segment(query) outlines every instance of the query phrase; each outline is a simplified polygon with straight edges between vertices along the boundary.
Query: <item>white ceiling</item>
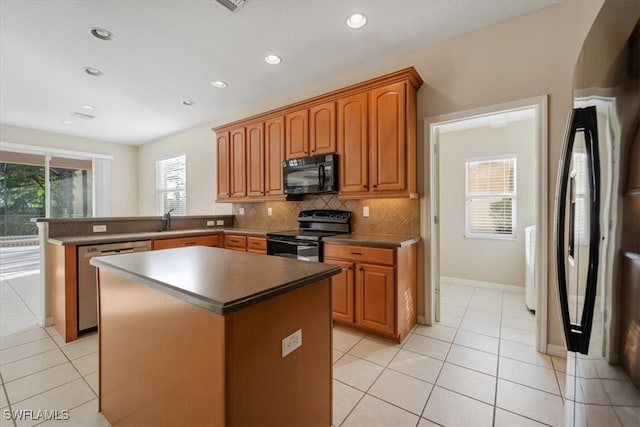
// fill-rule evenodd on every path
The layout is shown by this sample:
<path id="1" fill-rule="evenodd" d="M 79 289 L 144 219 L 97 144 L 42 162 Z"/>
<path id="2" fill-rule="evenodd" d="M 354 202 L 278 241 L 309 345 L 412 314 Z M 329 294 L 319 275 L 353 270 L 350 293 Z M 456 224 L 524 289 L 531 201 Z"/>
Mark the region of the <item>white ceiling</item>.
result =
<path id="1" fill-rule="evenodd" d="M 324 81 L 371 67 L 394 58 L 555 3 L 560 0 L 371 0 L 367 1 L 311 0 L 249 0 L 233 14 L 213 0 L 168 0 L 20 1 L 0 0 L 0 123 L 8 124 L 127 144 L 140 144 L 204 123 L 223 118 Z M 345 24 L 346 18 L 353 12 L 365 13 L 369 21 L 363 29 L 351 30 Z M 102 27 L 115 33 L 115 40 L 105 41 L 90 36 L 91 27 Z M 262 60 L 267 52 L 283 56 L 283 63 L 273 67 Z M 81 70 L 87 66 L 102 69 L 102 77 L 90 77 Z M 230 85 L 225 89 L 216 89 L 209 83 L 213 80 L 224 80 Z M 71 117 L 75 111 L 96 115 L 93 120 Z M 188 107 L 181 104 L 184 99 L 195 100 L 195 105 Z M 95 105 L 95 111 L 81 110 L 83 104 Z M 64 125 L 62 120 L 72 120 L 74 125 Z"/>

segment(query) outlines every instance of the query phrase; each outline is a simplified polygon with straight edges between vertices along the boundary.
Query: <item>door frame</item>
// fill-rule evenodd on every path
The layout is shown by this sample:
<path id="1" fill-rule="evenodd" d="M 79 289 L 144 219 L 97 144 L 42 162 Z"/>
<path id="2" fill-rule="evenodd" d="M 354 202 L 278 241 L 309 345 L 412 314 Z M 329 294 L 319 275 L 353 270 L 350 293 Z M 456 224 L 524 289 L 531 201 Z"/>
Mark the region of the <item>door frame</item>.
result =
<path id="1" fill-rule="evenodd" d="M 547 353 L 548 274 L 549 270 L 548 247 L 548 94 L 535 97 L 447 114 L 432 117 L 424 119 L 424 133 L 425 143 L 423 153 L 423 164 L 430 171 L 424 174 L 424 187 L 426 195 L 421 202 L 421 236 L 426 243 L 429 255 L 425 255 L 425 263 L 429 266 L 425 268 L 424 281 L 424 304 L 425 308 L 424 323 L 432 326 L 439 316 L 439 305 L 435 303 L 439 296 L 439 224 L 437 220 L 439 213 L 439 180 L 438 176 L 439 166 L 437 149 L 439 142 L 439 126 L 445 124 L 477 117 L 490 115 L 511 110 L 533 108 L 535 113 L 535 160 L 534 195 L 536 234 L 536 263 L 535 270 L 536 300 L 536 348 L 539 352 Z"/>

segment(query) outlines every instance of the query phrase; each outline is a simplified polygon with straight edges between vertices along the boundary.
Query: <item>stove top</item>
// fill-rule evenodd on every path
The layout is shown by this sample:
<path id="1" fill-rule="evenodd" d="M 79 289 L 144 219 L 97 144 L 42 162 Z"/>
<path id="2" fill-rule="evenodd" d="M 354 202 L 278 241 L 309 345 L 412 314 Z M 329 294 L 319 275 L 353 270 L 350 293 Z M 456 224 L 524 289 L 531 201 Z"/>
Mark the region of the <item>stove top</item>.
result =
<path id="1" fill-rule="evenodd" d="M 344 234 L 339 232 L 334 231 L 304 230 L 293 230 L 279 231 L 267 234 L 267 238 L 274 237 L 278 238 L 293 239 L 310 240 L 314 240 L 318 241 L 325 237 L 331 236 L 339 234 Z"/>
<path id="2" fill-rule="evenodd" d="M 310 240 L 319 241 L 324 237 L 340 234 L 349 233 L 351 229 L 351 213 L 347 211 L 333 210 L 308 210 L 306 211 L 301 211 L 298 216 L 299 229 L 268 233 L 266 238 L 279 238 L 293 240 Z"/>

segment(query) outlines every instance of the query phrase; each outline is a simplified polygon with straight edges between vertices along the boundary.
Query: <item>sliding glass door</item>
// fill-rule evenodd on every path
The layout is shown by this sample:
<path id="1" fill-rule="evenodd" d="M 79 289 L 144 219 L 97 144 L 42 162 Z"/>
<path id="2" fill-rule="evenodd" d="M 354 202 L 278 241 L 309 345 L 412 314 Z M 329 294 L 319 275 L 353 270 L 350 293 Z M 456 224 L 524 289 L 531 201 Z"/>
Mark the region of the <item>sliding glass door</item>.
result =
<path id="1" fill-rule="evenodd" d="M 63 217 L 91 217 L 93 210 L 92 181 L 93 177 L 91 160 L 69 158 L 1 151 L 0 156 L 0 237 L 31 236 L 37 235 L 37 227 L 31 222 L 31 218 L 40 217 L 58 218 Z"/>

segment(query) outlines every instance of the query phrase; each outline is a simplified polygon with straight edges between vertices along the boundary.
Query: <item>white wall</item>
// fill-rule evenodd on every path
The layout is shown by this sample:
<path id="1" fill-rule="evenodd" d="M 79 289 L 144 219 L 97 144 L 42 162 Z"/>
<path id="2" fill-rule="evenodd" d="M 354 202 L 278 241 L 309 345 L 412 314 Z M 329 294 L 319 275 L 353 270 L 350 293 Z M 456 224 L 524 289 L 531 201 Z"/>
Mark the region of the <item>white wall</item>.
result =
<path id="1" fill-rule="evenodd" d="M 441 133 L 439 141 L 440 167 L 439 171 L 440 193 L 440 273 L 444 276 L 510 285 L 525 286 L 525 274 L 524 227 L 534 224 L 534 197 L 535 121 L 527 120 L 496 128 L 486 127 Z M 475 157 L 516 154 L 516 231 L 514 240 L 465 238 L 465 165 L 467 159 Z"/>
<path id="2" fill-rule="evenodd" d="M 155 163 L 159 159 L 181 154 L 186 154 L 187 184 L 187 215 L 231 213 L 232 204 L 216 204 L 216 147 L 215 134 L 209 125 L 203 125 L 139 146 L 138 172 L 139 176 L 139 200 L 138 207 L 140 215 L 156 215 L 156 174 Z"/>
<path id="3" fill-rule="evenodd" d="M 0 141 L 4 142 L 94 153 L 112 155 L 111 190 L 111 216 L 130 216 L 138 214 L 138 147 L 102 141 L 15 126 L 0 124 Z"/>

